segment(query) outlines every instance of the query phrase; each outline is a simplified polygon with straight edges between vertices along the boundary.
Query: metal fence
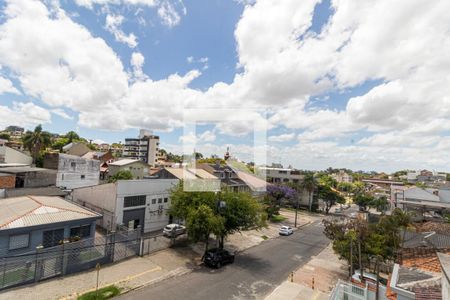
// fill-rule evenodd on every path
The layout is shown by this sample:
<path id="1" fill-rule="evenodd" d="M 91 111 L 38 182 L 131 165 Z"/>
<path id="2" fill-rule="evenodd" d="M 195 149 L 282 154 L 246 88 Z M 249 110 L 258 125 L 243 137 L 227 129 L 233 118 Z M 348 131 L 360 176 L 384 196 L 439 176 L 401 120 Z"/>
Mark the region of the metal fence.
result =
<path id="1" fill-rule="evenodd" d="M 134 256 L 147 254 L 161 249 L 168 248 L 171 244 L 171 240 L 160 237 L 145 238 L 141 237 L 140 230 L 130 231 L 126 230 L 121 231 L 109 234 L 72 242 L 68 242 L 54 247 L 37 249 L 35 253 L 0 258 L 0 290 L 7 288 L 40 281 L 46 279 L 72 273 L 88 270 L 95 267 L 97 263 L 102 264 L 116 262 Z"/>

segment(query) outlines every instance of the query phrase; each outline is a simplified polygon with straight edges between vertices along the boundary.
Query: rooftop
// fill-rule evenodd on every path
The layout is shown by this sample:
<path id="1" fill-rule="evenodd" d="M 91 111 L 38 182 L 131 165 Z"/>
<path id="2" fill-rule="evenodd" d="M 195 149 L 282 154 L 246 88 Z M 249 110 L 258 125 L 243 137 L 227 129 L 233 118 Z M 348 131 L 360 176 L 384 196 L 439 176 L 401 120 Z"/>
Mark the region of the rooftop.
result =
<path id="1" fill-rule="evenodd" d="M 20 197 L 0 199 L 0 231 L 17 228 L 35 226 L 54 223 L 92 218 L 99 218 L 100 215 L 87 209 L 67 201 L 59 197 L 49 196 L 24 196 Z"/>
<path id="2" fill-rule="evenodd" d="M 27 166 L 14 166 L 10 167 L 0 167 L 0 172 L 3 173 L 16 174 L 20 173 L 37 172 L 56 173 L 57 171 L 55 170 L 42 168 Z"/>
<path id="3" fill-rule="evenodd" d="M 199 179 L 197 178 L 204 179 L 218 179 L 217 177 L 202 169 L 186 168 L 176 168 L 166 167 L 165 170 L 166 170 L 179 179 Z"/>
<path id="4" fill-rule="evenodd" d="M 116 166 L 123 166 L 134 163 L 138 162 L 139 163 L 146 164 L 142 161 L 133 159 L 123 159 L 116 161 L 109 164 L 109 165 Z"/>

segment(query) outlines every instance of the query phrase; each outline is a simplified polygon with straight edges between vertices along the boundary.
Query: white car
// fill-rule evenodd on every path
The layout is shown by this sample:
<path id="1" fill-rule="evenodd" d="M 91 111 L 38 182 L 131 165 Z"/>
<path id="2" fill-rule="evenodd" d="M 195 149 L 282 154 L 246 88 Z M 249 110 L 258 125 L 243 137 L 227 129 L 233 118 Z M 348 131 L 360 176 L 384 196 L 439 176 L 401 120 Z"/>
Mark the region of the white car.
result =
<path id="1" fill-rule="evenodd" d="M 178 224 L 168 224 L 170 225 L 166 225 L 163 230 L 163 235 L 167 237 L 175 237 L 184 234 L 186 231 L 186 227 L 182 225 Z"/>
<path id="2" fill-rule="evenodd" d="M 293 234 L 293 229 L 291 227 L 287 226 L 281 226 L 281 228 L 279 230 L 279 235 L 285 235 L 287 236 Z"/>

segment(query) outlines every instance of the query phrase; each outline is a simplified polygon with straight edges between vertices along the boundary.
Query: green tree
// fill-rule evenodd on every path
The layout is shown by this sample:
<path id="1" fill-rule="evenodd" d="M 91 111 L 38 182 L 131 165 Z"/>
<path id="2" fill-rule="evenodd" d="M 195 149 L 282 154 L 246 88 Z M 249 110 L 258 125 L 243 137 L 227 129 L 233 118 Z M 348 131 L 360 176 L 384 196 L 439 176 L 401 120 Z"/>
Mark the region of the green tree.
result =
<path id="1" fill-rule="evenodd" d="M 370 194 L 359 194 L 354 197 L 354 203 L 356 203 L 359 207 L 361 211 L 366 211 L 368 206 L 372 204 L 374 199 Z"/>
<path id="2" fill-rule="evenodd" d="M 9 134 L 5 132 L 4 133 L 0 133 L 0 139 L 8 140 L 9 142 L 10 138 L 10 134 Z"/>
<path id="3" fill-rule="evenodd" d="M 252 198 L 249 193 L 235 192 L 225 189 L 216 193 L 212 192 L 192 192 L 184 191 L 183 182 L 182 182 L 171 190 L 171 206 L 169 212 L 174 218 L 186 220 L 187 229 L 189 238 L 196 242 L 197 241 L 204 240 L 207 244 L 210 233 L 214 234 L 219 240 L 219 246 L 223 248 L 223 242 L 227 235 L 252 228 L 258 228 L 265 225 L 265 216 L 261 206 L 256 199 Z M 193 220 L 198 217 L 202 217 L 198 220 Z M 191 225 L 195 227 L 190 231 Z M 201 211 L 198 211 L 200 207 L 203 207 Z M 205 207 L 210 209 L 206 211 Z"/>
<path id="4" fill-rule="evenodd" d="M 337 189 L 342 192 L 349 193 L 354 191 L 354 185 L 352 183 L 346 182 L 339 182 L 337 185 Z"/>
<path id="5" fill-rule="evenodd" d="M 42 150 L 45 150 L 51 143 L 51 135 L 47 132 L 42 130 L 42 126 L 38 125 L 33 131 L 27 131 L 23 137 L 22 140 L 25 148 L 29 150 L 33 159 L 33 163 L 35 163 Z"/>
<path id="6" fill-rule="evenodd" d="M 119 180 L 129 180 L 133 179 L 133 177 L 132 173 L 128 170 L 120 170 L 114 175 L 110 177 L 109 176 L 108 182 L 111 183 L 115 182 Z"/>
<path id="7" fill-rule="evenodd" d="M 65 137 L 68 141 L 68 143 L 72 143 L 72 142 L 80 140 L 80 136 L 75 132 L 74 131 L 70 131 L 65 134 Z"/>
<path id="8" fill-rule="evenodd" d="M 319 177 L 318 183 L 321 185 L 330 187 L 335 188 L 336 188 L 338 184 L 336 180 L 330 176 L 325 174 Z"/>
<path id="9" fill-rule="evenodd" d="M 304 176 L 302 184 L 302 188 L 308 192 L 308 204 L 310 212 L 312 210 L 313 198 L 313 193 L 316 186 L 316 180 L 313 173 L 306 173 Z"/>
<path id="10" fill-rule="evenodd" d="M 51 148 L 55 150 L 60 150 L 58 151 L 62 152 L 62 148 L 69 143 L 67 138 L 59 138 L 52 142 Z"/>
<path id="11" fill-rule="evenodd" d="M 318 198 L 322 200 L 325 204 L 325 210 L 326 214 L 328 214 L 331 207 L 337 203 L 342 204 L 346 203 L 345 202 L 345 198 L 343 197 L 329 186 L 320 184 L 318 187 Z"/>
<path id="12" fill-rule="evenodd" d="M 387 211 L 389 207 L 389 203 L 386 196 L 382 196 L 378 198 L 374 198 L 369 205 L 369 207 L 375 208 L 378 212 L 380 212 L 384 215 L 386 211 Z"/>
<path id="13" fill-rule="evenodd" d="M 399 208 L 395 208 L 391 215 L 394 219 L 396 224 L 399 228 L 402 228 L 403 233 L 401 241 L 401 247 L 403 248 L 404 243 L 407 229 L 412 222 L 412 213 L 410 212 L 405 211 Z"/>
<path id="14" fill-rule="evenodd" d="M 187 213 L 186 224 L 188 235 L 193 242 L 205 241 L 205 254 L 208 249 L 209 245 L 209 238 L 212 233 L 218 236 L 224 231 L 224 221 L 223 217 L 214 214 L 214 212 L 207 204 L 202 204 L 197 207 L 191 207 Z"/>

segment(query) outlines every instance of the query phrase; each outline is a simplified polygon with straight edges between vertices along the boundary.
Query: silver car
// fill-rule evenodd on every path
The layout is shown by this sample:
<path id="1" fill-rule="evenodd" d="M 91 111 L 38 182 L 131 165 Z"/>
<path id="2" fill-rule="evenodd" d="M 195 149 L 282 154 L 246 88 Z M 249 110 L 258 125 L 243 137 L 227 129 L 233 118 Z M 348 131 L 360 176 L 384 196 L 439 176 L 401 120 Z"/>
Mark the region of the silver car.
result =
<path id="1" fill-rule="evenodd" d="M 186 231 L 186 227 L 182 225 L 178 224 L 168 224 L 170 225 L 166 225 L 163 230 L 163 235 L 167 237 L 175 237 L 184 234 Z"/>
<path id="2" fill-rule="evenodd" d="M 287 226 L 281 226 L 281 228 L 279 230 L 279 235 L 287 235 L 285 236 L 293 234 L 293 229 L 291 227 Z"/>

